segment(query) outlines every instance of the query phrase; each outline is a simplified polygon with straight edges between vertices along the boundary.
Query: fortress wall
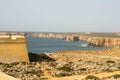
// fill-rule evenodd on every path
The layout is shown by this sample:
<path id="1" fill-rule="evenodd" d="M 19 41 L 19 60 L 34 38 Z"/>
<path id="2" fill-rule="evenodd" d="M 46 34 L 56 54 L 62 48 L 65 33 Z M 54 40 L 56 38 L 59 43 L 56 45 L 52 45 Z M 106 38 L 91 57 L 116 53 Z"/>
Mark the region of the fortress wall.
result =
<path id="1" fill-rule="evenodd" d="M 25 37 L 21 36 L 0 36 L 0 62 L 4 62 L 8 63 L 15 62 L 21 62 L 22 61 L 29 62 L 29 59 L 26 46 L 26 42 Z"/>

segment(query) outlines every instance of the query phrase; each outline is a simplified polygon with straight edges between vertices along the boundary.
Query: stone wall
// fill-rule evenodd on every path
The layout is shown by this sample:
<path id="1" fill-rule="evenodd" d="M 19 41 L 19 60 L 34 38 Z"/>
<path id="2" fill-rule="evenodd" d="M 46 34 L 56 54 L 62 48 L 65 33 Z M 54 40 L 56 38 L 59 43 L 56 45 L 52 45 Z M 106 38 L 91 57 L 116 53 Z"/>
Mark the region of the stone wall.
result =
<path id="1" fill-rule="evenodd" d="M 29 59 L 26 46 L 26 42 L 25 37 L 21 36 L 0 36 L 0 62 L 4 62 L 8 63 L 15 62 L 21 62 L 22 61 L 29 62 Z"/>

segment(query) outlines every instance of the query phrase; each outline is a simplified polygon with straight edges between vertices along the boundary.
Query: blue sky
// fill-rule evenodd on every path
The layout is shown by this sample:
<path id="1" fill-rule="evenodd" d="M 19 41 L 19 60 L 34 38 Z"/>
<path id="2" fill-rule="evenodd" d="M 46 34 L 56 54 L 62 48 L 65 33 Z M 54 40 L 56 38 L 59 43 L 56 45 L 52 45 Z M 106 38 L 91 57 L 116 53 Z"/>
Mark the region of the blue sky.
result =
<path id="1" fill-rule="evenodd" d="M 0 31 L 33 31 L 52 32 L 120 32 L 120 0 L 0 0 Z"/>

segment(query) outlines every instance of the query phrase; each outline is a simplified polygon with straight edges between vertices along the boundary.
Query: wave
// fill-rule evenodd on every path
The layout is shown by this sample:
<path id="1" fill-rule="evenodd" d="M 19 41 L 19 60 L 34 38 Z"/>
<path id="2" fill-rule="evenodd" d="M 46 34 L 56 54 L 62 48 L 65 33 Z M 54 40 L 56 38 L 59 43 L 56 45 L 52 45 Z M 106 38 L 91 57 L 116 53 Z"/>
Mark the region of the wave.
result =
<path id="1" fill-rule="evenodd" d="M 82 47 L 88 47 L 88 44 L 86 42 L 85 44 L 81 44 Z"/>

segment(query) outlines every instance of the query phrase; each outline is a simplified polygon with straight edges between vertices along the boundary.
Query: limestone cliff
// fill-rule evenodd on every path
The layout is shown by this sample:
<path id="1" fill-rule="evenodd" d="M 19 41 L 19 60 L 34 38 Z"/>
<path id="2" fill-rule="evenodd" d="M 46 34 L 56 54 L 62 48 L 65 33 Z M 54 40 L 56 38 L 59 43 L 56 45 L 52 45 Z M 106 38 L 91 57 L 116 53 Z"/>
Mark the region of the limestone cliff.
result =
<path id="1" fill-rule="evenodd" d="M 87 45 L 92 46 L 105 46 L 118 47 L 120 46 L 120 39 L 118 38 L 105 38 L 99 37 L 95 37 L 93 38 L 89 38 L 88 41 L 89 44 Z"/>
<path id="2" fill-rule="evenodd" d="M 66 41 L 79 41 L 79 36 L 66 36 Z"/>

